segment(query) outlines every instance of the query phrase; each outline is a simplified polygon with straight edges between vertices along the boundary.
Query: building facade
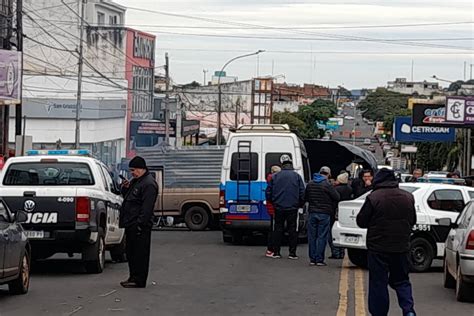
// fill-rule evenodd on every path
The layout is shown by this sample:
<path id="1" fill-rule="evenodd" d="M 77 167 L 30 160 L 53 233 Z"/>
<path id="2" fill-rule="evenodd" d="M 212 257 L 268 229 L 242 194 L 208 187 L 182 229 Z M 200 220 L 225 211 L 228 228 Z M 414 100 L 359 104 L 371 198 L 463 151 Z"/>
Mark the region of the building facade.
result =
<path id="1" fill-rule="evenodd" d="M 411 82 L 404 78 L 396 78 L 396 80 L 387 83 L 387 89 L 390 91 L 410 95 L 416 94 L 426 96 L 431 96 L 434 94 L 441 93 L 442 90 L 437 82 L 429 82 L 425 81 L 419 82 Z"/>

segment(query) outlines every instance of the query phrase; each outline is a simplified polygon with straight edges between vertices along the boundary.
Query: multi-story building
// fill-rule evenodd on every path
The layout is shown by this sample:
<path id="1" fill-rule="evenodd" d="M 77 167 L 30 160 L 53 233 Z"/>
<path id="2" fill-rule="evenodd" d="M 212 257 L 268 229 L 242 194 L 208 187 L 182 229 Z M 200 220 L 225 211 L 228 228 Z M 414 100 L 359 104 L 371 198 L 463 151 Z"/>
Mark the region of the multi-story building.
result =
<path id="1" fill-rule="evenodd" d="M 387 83 L 387 89 L 390 91 L 410 95 L 416 94 L 426 96 L 431 96 L 434 94 L 443 92 L 442 90 L 437 82 L 430 82 L 426 81 L 418 82 L 411 82 L 404 78 L 396 78 L 396 80 Z"/>
<path id="2" fill-rule="evenodd" d="M 155 36 L 124 27 L 126 8 L 111 1 L 103 0 L 89 0 L 86 5 L 83 42 L 84 50 L 81 121 L 80 147 L 91 149 L 94 154 L 110 164 L 118 163 L 121 158 L 132 153 L 130 132 L 132 120 L 151 119 L 153 111 L 153 84 Z M 51 148 L 57 146 L 59 138 L 63 147 L 68 148 L 74 145 L 78 64 L 77 48 L 80 42 L 80 24 L 81 0 L 61 2 L 54 0 L 44 0 L 40 1 L 24 0 L 24 22 L 25 44 L 23 106 L 27 135 L 33 135 L 33 148 Z M 10 143 L 15 140 L 10 135 Z"/>

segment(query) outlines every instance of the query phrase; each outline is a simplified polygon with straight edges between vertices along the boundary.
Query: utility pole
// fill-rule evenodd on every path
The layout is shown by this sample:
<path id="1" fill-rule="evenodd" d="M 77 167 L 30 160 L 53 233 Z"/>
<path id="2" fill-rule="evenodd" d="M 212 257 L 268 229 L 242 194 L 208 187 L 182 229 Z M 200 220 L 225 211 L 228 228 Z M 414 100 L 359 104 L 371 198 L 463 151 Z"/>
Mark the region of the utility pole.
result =
<path id="1" fill-rule="evenodd" d="M 79 150 L 80 144 L 80 114 L 82 107 L 82 87 L 83 65 L 83 47 L 84 27 L 85 11 L 87 0 L 81 0 L 81 9 L 80 34 L 79 52 L 78 71 L 78 87 L 77 92 L 76 115 L 75 139 L 75 148 Z"/>
<path id="2" fill-rule="evenodd" d="M 468 62 L 464 61 L 464 76 L 463 77 L 464 81 L 466 81 L 467 69 L 467 63 Z"/>
<path id="3" fill-rule="evenodd" d="M 474 79 L 473 78 L 473 66 L 474 64 L 470 64 L 470 80 Z"/>
<path id="4" fill-rule="evenodd" d="M 17 49 L 21 54 L 22 63 L 21 72 L 21 78 L 17 79 L 21 82 L 23 78 L 23 27 L 22 23 L 23 17 L 23 0 L 17 0 L 16 4 L 17 8 L 16 13 L 17 23 L 16 21 L 17 35 Z M 20 103 L 15 106 L 15 135 L 17 136 L 22 135 L 22 95 L 23 95 L 22 91 L 22 87 L 19 92 L 20 96 Z M 6 119 L 9 120 L 9 116 L 6 116 Z M 8 150 L 5 151 L 8 152 Z"/>
<path id="5" fill-rule="evenodd" d="M 204 74 L 203 82 L 203 86 L 206 86 L 207 85 L 206 81 L 206 77 L 208 70 L 204 69 L 203 70 L 203 76 Z"/>
<path id="6" fill-rule="evenodd" d="M 181 134 L 182 128 L 182 112 L 181 107 L 182 105 L 181 100 L 176 100 L 177 104 L 176 121 L 176 129 L 175 134 L 176 132 L 176 138 L 175 145 L 177 148 L 181 148 L 182 144 L 182 132 Z"/>
<path id="7" fill-rule="evenodd" d="M 169 82 L 170 84 L 169 75 L 169 60 L 168 53 L 166 53 L 165 56 L 165 81 L 166 85 L 165 104 L 165 144 L 169 146 L 169 139 L 170 133 L 169 126 L 170 122 L 169 99 Z"/>
<path id="8" fill-rule="evenodd" d="M 414 79 L 414 60 L 412 60 L 411 69 L 411 80 L 413 83 Z"/>

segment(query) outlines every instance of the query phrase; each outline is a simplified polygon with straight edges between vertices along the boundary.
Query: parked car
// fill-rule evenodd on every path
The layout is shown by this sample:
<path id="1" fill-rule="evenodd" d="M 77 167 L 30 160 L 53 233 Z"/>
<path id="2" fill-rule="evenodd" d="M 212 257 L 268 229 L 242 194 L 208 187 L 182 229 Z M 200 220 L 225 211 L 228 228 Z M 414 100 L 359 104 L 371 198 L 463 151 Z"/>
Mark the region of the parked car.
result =
<path id="1" fill-rule="evenodd" d="M 345 119 L 348 120 L 354 120 L 354 117 L 352 116 L 347 115 L 346 117 L 345 115 Z"/>
<path id="2" fill-rule="evenodd" d="M 474 211 L 474 202 L 470 202 L 463 211 L 455 222 L 451 225 L 451 218 L 440 219 L 438 222 L 452 228 L 446 241 L 444 259 L 444 286 L 447 288 L 455 288 L 456 292 L 456 297 L 458 301 L 474 301 Z"/>
<path id="3" fill-rule="evenodd" d="M 13 214 L 2 200 L 0 200 L 0 285 L 4 284 L 8 284 L 10 294 L 25 294 L 28 292 L 30 280 L 30 259 L 31 249 L 26 235 L 21 224 L 27 220 L 27 216 L 25 212 L 21 211 Z"/>
<path id="4" fill-rule="evenodd" d="M 438 224 L 439 218 L 449 218 L 454 222 L 467 203 L 474 198 L 474 188 L 448 184 L 420 183 L 401 183 L 400 188 L 413 194 L 417 213 L 417 222 L 413 229 L 409 254 L 410 266 L 412 271 L 421 272 L 428 270 L 431 266 L 433 259 L 438 258 L 443 258 L 444 252 L 444 247 L 450 228 Z M 366 230 L 358 227 L 355 221 L 368 193 L 352 201 L 339 202 L 339 209 L 338 218 L 333 227 L 333 241 L 336 246 L 348 248 L 349 259 L 356 265 L 364 267 L 367 265 Z"/>

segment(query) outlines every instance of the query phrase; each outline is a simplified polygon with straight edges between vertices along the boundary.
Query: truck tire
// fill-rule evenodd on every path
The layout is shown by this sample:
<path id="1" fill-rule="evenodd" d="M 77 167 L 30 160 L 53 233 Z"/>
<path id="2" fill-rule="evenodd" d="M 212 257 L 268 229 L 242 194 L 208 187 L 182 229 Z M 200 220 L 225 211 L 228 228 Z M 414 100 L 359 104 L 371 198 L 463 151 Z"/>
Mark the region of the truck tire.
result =
<path id="1" fill-rule="evenodd" d="M 121 243 L 118 245 L 114 246 L 110 249 L 110 253 L 112 261 L 119 263 L 125 262 L 127 261 L 126 252 L 126 237 L 124 233 Z"/>
<path id="2" fill-rule="evenodd" d="M 434 258 L 434 251 L 433 247 L 430 242 L 426 239 L 421 237 L 415 237 L 410 243 L 409 258 L 409 262 L 411 271 L 416 272 L 424 272 L 428 270 L 431 266 L 432 262 Z"/>
<path id="3" fill-rule="evenodd" d="M 30 280 L 30 258 L 29 254 L 26 250 L 20 262 L 20 272 L 18 278 L 8 283 L 9 293 L 15 295 L 25 294 L 28 292 Z"/>
<path id="4" fill-rule="evenodd" d="M 443 284 L 445 288 L 454 289 L 456 286 L 456 281 L 449 271 L 447 266 L 447 262 L 446 255 L 445 255 L 443 267 Z"/>
<path id="5" fill-rule="evenodd" d="M 184 220 L 188 228 L 193 231 L 200 231 L 204 230 L 208 227 L 209 223 L 209 215 L 206 209 L 200 206 L 192 206 L 186 211 Z"/>
<path id="6" fill-rule="evenodd" d="M 83 253 L 83 258 L 85 262 L 84 264 L 86 272 L 89 273 L 98 274 L 103 272 L 105 265 L 105 245 L 104 232 L 102 228 L 99 228 L 97 240 L 93 245 L 88 246 L 86 250 L 86 254 Z"/>
<path id="7" fill-rule="evenodd" d="M 367 258 L 368 253 L 367 250 L 359 249 L 347 248 L 349 260 L 353 263 L 353 264 L 359 267 L 366 269 L 368 266 L 368 256 Z"/>

